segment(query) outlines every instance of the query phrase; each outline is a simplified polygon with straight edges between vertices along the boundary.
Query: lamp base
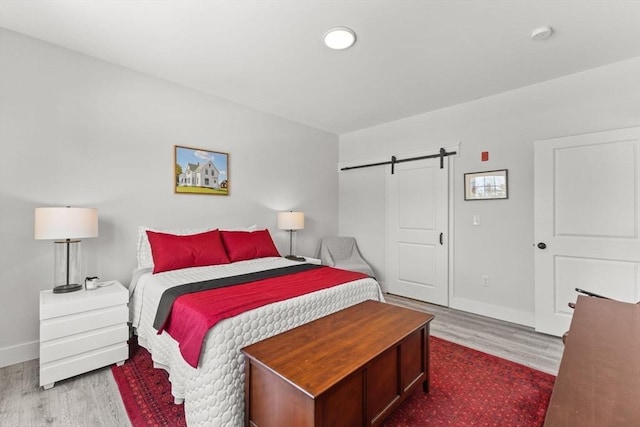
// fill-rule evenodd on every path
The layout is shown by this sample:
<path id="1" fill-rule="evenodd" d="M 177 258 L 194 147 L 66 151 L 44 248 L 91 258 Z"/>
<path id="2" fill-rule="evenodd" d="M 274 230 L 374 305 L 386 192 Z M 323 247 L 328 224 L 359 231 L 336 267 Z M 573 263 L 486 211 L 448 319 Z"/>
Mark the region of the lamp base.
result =
<path id="1" fill-rule="evenodd" d="M 65 293 L 77 291 L 82 289 L 83 288 L 82 284 L 64 284 L 66 285 L 61 285 L 53 287 L 53 293 Z"/>
<path id="2" fill-rule="evenodd" d="M 293 255 L 288 255 L 284 258 L 291 260 L 302 262 L 306 261 L 306 258 Z"/>

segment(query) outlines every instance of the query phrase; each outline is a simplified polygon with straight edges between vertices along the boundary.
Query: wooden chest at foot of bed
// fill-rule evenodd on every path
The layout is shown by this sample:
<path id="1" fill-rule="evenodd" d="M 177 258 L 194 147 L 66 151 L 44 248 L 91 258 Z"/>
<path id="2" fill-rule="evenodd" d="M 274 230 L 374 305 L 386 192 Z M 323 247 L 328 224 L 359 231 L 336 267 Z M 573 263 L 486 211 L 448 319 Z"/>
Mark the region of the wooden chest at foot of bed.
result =
<path id="1" fill-rule="evenodd" d="M 244 348 L 245 360 L 245 425 L 261 427 L 290 425 L 301 426 L 377 426 L 421 383 L 424 391 L 428 393 L 429 379 L 429 322 L 433 319 L 433 315 L 374 301 L 367 301 Z"/>

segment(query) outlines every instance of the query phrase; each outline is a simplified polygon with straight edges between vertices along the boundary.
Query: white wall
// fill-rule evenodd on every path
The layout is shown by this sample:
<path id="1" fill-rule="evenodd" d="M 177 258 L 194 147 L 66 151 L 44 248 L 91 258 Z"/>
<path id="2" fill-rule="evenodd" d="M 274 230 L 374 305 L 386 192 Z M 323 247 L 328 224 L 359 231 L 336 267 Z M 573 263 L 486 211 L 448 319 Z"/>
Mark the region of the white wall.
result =
<path id="1" fill-rule="evenodd" d="M 276 211 L 298 209 L 306 213 L 306 229 L 299 233 L 298 254 L 314 255 L 321 236 L 337 234 L 338 216 L 337 178 L 338 136 L 316 130 L 11 32 L 1 29 L 0 40 L 0 367 L 38 356 L 38 291 L 53 287 L 53 242 L 33 240 L 34 207 L 66 205 L 96 207 L 99 211 L 99 238 L 83 241 L 84 275 L 97 275 L 103 279 L 118 279 L 127 285 L 135 265 L 137 226 L 178 227 L 212 226 L 229 227 L 254 224 L 269 228 L 281 252 L 288 253 L 288 235 L 276 228 Z M 178 195 L 173 193 L 173 144 L 230 152 L 230 196 Z"/>
<path id="2" fill-rule="evenodd" d="M 347 164 L 422 151 L 460 143 L 460 156 L 451 159 L 454 179 L 451 183 L 453 238 L 453 271 L 450 303 L 452 307 L 527 325 L 533 325 L 534 305 L 533 189 L 533 144 L 536 140 L 640 125 L 640 57 L 452 107 L 340 136 L 340 164 Z M 388 168 L 376 168 L 341 172 L 339 178 L 340 196 L 340 235 L 355 235 L 364 256 L 371 262 L 382 282 L 386 280 L 385 257 L 385 178 Z M 509 169 L 509 199 L 494 201 L 464 201 L 463 173 L 504 168 Z M 480 286 L 482 274 L 490 276 L 490 287 Z M 490 161 L 481 163 L 481 151 L 490 151 Z M 481 226 L 472 226 L 472 215 L 481 216 Z"/>

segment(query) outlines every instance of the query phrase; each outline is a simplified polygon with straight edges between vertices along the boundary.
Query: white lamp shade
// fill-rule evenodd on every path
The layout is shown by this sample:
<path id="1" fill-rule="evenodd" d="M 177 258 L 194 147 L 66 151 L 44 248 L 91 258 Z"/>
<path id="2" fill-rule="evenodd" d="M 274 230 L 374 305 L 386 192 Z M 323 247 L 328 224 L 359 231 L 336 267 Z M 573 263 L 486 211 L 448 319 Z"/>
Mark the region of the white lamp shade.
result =
<path id="1" fill-rule="evenodd" d="M 97 209 L 93 208 L 51 207 L 35 208 L 35 218 L 34 237 L 39 240 L 46 239 L 77 239 L 98 237 L 98 222 Z"/>
<path id="2" fill-rule="evenodd" d="M 304 228 L 304 212 L 278 212 L 278 228 L 282 230 L 299 230 Z"/>

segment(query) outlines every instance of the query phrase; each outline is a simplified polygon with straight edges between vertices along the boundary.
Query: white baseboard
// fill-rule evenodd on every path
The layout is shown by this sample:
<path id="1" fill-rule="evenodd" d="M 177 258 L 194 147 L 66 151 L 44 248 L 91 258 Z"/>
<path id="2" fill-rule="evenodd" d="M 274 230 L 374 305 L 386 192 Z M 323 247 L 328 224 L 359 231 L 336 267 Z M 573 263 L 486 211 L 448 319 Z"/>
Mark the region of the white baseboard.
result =
<path id="1" fill-rule="evenodd" d="M 450 301 L 450 308 L 464 311 L 492 318 L 531 327 L 535 327 L 535 314 L 532 312 L 527 312 L 484 303 L 460 298 L 452 298 Z"/>
<path id="2" fill-rule="evenodd" d="M 39 358 L 39 340 L 30 342 L 8 347 L 0 348 L 0 368 Z"/>

